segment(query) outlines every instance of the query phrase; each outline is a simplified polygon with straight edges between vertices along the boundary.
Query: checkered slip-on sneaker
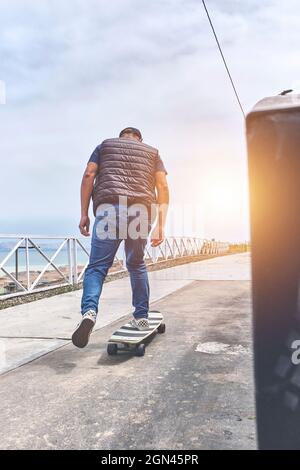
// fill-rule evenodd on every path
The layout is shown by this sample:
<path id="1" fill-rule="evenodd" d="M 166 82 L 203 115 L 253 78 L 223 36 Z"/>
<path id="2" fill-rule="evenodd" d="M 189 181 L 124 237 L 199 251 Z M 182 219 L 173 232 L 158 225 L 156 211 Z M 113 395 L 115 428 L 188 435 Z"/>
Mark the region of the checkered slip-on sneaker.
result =
<path id="1" fill-rule="evenodd" d="M 150 326 L 149 327 L 149 322 L 147 318 L 143 318 L 135 319 L 134 317 L 134 319 L 130 321 L 130 323 L 131 325 L 139 330 L 143 331 L 144 330 L 148 330 Z"/>
<path id="2" fill-rule="evenodd" d="M 79 348 L 83 348 L 88 344 L 89 338 L 95 324 L 96 320 L 96 312 L 92 310 L 89 310 L 83 314 L 81 322 L 78 325 L 72 336 L 72 341 L 75 346 Z"/>

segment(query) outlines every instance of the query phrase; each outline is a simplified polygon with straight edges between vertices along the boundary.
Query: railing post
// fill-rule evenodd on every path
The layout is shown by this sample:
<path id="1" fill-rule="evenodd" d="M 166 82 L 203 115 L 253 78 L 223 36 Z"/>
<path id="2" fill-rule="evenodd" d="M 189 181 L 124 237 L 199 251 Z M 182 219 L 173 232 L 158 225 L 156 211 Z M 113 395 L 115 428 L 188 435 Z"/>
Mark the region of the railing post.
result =
<path id="1" fill-rule="evenodd" d="M 157 248 L 153 247 L 151 247 L 152 249 L 152 261 L 153 263 L 157 262 L 158 256 L 156 255 L 157 251 Z"/>
<path id="2" fill-rule="evenodd" d="M 126 270 L 127 270 L 126 259 L 125 246 L 125 242 L 123 242 L 123 246 L 122 251 L 123 251 L 122 260 L 123 269 Z"/>
<path id="3" fill-rule="evenodd" d="M 68 259 L 68 264 L 69 280 L 69 284 L 72 285 L 73 285 L 73 277 L 72 260 L 72 251 L 71 240 L 69 237 L 67 240 Z"/>
<path id="4" fill-rule="evenodd" d="M 18 280 L 18 246 L 15 252 L 15 276 L 16 280 Z"/>
<path id="5" fill-rule="evenodd" d="M 29 258 L 28 239 L 26 236 L 25 241 L 25 251 L 26 269 L 26 275 L 27 289 L 29 292 L 30 286 L 30 273 Z"/>
<path id="6" fill-rule="evenodd" d="M 72 239 L 73 251 L 73 283 L 76 284 L 78 283 L 78 275 L 77 268 L 78 270 L 77 253 L 77 239 L 75 238 Z"/>

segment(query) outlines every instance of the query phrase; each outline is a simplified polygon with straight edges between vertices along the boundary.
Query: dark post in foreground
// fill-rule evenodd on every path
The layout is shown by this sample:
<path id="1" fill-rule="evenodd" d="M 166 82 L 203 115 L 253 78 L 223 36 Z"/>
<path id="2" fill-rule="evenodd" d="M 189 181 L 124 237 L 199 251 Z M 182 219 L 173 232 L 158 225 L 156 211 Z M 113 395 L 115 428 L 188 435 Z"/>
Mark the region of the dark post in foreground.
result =
<path id="1" fill-rule="evenodd" d="M 248 115 L 246 120 L 247 132 L 250 193 L 250 203 L 252 256 L 254 339 L 257 421 L 259 449 L 300 449 L 300 306 L 299 291 L 300 269 L 300 95 L 287 94 L 264 99 L 258 103 Z"/>

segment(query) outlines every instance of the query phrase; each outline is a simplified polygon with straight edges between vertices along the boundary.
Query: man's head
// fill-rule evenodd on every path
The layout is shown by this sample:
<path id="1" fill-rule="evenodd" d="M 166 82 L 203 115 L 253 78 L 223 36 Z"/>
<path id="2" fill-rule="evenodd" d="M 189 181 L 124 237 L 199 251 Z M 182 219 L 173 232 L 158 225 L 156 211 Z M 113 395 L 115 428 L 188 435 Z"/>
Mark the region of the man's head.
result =
<path id="1" fill-rule="evenodd" d="M 120 132 L 119 137 L 120 138 L 134 139 L 135 140 L 142 141 L 142 135 L 140 131 L 136 128 L 131 127 L 127 127 Z"/>

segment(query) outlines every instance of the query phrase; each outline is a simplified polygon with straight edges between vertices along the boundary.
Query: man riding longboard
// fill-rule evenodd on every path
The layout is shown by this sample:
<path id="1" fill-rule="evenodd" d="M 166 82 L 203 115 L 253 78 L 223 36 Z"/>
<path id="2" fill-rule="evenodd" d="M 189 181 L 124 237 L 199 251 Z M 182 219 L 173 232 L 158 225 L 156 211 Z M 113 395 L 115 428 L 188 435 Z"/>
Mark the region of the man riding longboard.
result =
<path id="1" fill-rule="evenodd" d="M 149 330 L 148 314 L 149 308 L 149 286 L 147 270 L 144 260 L 144 254 L 148 236 L 151 230 L 151 246 L 158 246 L 164 239 L 164 231 L 169 198 L 169 194 L 165 168 L 157 149 L 144 143 L 140 131 L 129 126 L 121 131 L 118 138 L 105 139 L 92 153 L 82 179 L 81 190 L 81 217 L 79 228 L 82 235 L 89 236 L 90 221 L 88 211 L 91 198 L 93 202 L 93 211 L 95 218 L 92 234 L 90 258 L 84 274 L 81 308 L 82 319 L 72 336 L 72 341 L 75 346 L 82 348 L 86 346 L 97 317 L 99 300 L 106 275 L 113 262 L 120 243 L 124 240 L 125 245 L 126 265 L 129 272 L 132 291 L 132 302 L 134 309 L 131 325 L 139 330 Z"/>

